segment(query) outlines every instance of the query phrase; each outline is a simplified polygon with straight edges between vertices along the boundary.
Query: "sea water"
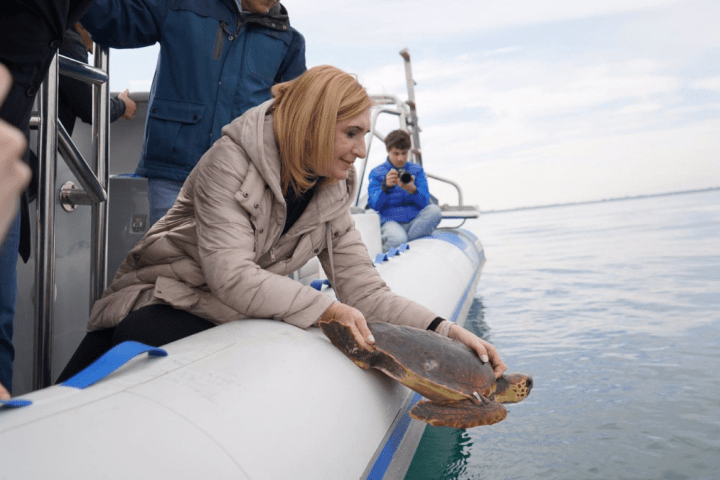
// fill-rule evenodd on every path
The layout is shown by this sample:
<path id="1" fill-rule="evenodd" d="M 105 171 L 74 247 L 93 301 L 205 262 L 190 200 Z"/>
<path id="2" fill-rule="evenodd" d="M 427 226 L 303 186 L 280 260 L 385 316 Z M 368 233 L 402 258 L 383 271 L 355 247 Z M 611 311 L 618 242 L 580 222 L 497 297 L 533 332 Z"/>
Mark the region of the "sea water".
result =
<path id="1" fill-rule="evenodd" d="M 533 392 L 524 402 L 509 406 L 507 419 L 496 425 L 463 430 L 428 427 L 405 479 L 718 479 L 720 468 L 720 189 L 700 192 L 488 214 L 464 227 L 476 234 L 484 244 L 487 258 L 468 326 L 496 346 L 510 370 L 528 373 L 534 376 Z"/>

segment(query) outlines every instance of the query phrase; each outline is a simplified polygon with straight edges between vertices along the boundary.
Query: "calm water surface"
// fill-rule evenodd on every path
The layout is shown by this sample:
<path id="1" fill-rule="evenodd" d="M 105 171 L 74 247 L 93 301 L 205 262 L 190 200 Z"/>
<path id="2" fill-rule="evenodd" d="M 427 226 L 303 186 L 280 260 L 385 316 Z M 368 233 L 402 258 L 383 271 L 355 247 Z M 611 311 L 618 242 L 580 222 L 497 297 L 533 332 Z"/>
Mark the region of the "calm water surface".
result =
<path id="1" fill-rule="evenodd" d="M 582 205 L 488 214 L 466 227 L 482 239 L 488 258 L 477 293 L 470 327 L 496 345 L 511 370 L 533 374 L 535 383 L 531 396 L 520 404 L 508 406 L 508 419 L 493 426 L 462 430 L 428 427 L 406 479 L 716 479 L 720 477 L 720 236 L 720 191 L 715 191 Z"/>

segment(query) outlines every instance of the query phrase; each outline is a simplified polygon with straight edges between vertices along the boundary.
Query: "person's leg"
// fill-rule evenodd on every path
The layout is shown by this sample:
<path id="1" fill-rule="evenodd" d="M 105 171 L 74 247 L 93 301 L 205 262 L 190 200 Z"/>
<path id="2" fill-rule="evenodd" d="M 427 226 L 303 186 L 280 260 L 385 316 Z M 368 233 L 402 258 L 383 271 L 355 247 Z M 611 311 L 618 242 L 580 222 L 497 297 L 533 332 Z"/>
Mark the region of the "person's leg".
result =
<path id="1" fill-rule="evenodd" d="M 168 305 L 158 304 L 147 306 L 132 312 L 116 326 L 112 344 L 116 345 L 125 341 L 135 341 L 152 346 L 157 347 L 167 344 L 211 328 L 216 325 L 209 321 L 188 312 L 176 309 Z"/>
<path id="2" fill-rule="evenodd" d="M 421 210 L 417 216 L 410 223 L 407 235 L 409 241 L 425 236 L 430 235 L 437 227 L 442 219 L 442 212 L 439 206 L 431 203 Z"/>
<path id="3" fill-rule="evenodd" d="M 0 364 L 0 382 L 10 393 L 12 389 L 12 380 L 13 362 L 15 353 L 12 341 L 13 335 L 13 324 L 16 305 L 18 248 L 20 236 L 20 217 L 19 212 L 9 229 L 4 242 L 0 241 Z"/>
<path id="4" fill-rule="evenodd" d="M 114 327 L 87 333 L 66 366 L 61 373 L 55 383 L 61 383 L 69 379 L 86 368 L 105 353 L 113 346 L 112 341 L 115 329 Z"/>
<path id="5" fill-rule="evenodd" d="M 144 307 L 130 313 L 115 327 L 96 331 L 88 333 L 59 377 L 56 383 L 61 383 L 78 373 L 88 366 L 113 347 L 125 341 L 135 341 L 156 347 L 161 346 L 213 327 L 214 324 L 188 312 L 175 309 L 171 306 L 158 304 Z"/>
<path id="6" fill-rule="evenodd" d="M 149 178 L 147 187 L 148 189 L 148 197 L 150 213 L 150 226 L 154 225 L 160 218 L 162 218 L 173 205 L 184 183 L 165 179 L 155 179 Z"/>
<path id="7" fill-rule="evenodd" d="M 403 243 L 407 243 L 408 239 L 405 228 L 400 223 L 393 221 L 387 221 L 381 225 L 381 235 L 383 251 L 386 252 L 392 248 L 396 247 Z"/>

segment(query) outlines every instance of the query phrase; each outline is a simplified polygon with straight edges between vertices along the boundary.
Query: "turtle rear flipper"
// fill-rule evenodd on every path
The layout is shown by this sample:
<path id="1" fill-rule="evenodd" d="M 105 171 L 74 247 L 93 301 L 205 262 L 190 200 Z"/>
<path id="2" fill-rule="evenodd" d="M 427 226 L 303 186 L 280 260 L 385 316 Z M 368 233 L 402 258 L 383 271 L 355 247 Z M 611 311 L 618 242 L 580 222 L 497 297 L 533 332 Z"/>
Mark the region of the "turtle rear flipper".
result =
<path id="1" fill-rule="evenodd" d="M 409 414 L 412 418 L 423 421 L 434 426 L 444 426 L 464 429 L 484 425 L 491 425 L 499 422 L 506 418 L 508 412 L 503 405 L 491 400 L 478 405 L 469 400 L 464 400 L 453 402 L 438 403 L 427 400 L 422 400 L 413 407 Z"/>

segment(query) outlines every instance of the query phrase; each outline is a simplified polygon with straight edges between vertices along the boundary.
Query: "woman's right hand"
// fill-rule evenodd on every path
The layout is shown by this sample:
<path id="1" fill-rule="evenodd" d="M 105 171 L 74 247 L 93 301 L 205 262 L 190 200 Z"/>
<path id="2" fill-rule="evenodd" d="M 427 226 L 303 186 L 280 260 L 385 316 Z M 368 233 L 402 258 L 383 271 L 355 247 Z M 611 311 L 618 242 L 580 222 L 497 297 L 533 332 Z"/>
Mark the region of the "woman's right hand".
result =
<path id="1" fill-rule="evenodd" d="M 480 359 L 484 363 L 490 363 L 493 368 L 496 378 L 500 378 L 507 369 L 506 365 L 493 345 L 477 336 L 459 325 L 453 323 L 450 328 L 448 336 L 453 339 L 458 340 L 476 352 Z"/>
<path id="2" fill-rule="evenodd" d="M 319 320 L 321 322 L 336 322 L 349 327 L 356 341 L 363 349 L 371 351 L 376 349 L 374 346 L 375 340 L 362 313 L 354 308 L 339 302 L 335 302 L 328 307 Z"/>

